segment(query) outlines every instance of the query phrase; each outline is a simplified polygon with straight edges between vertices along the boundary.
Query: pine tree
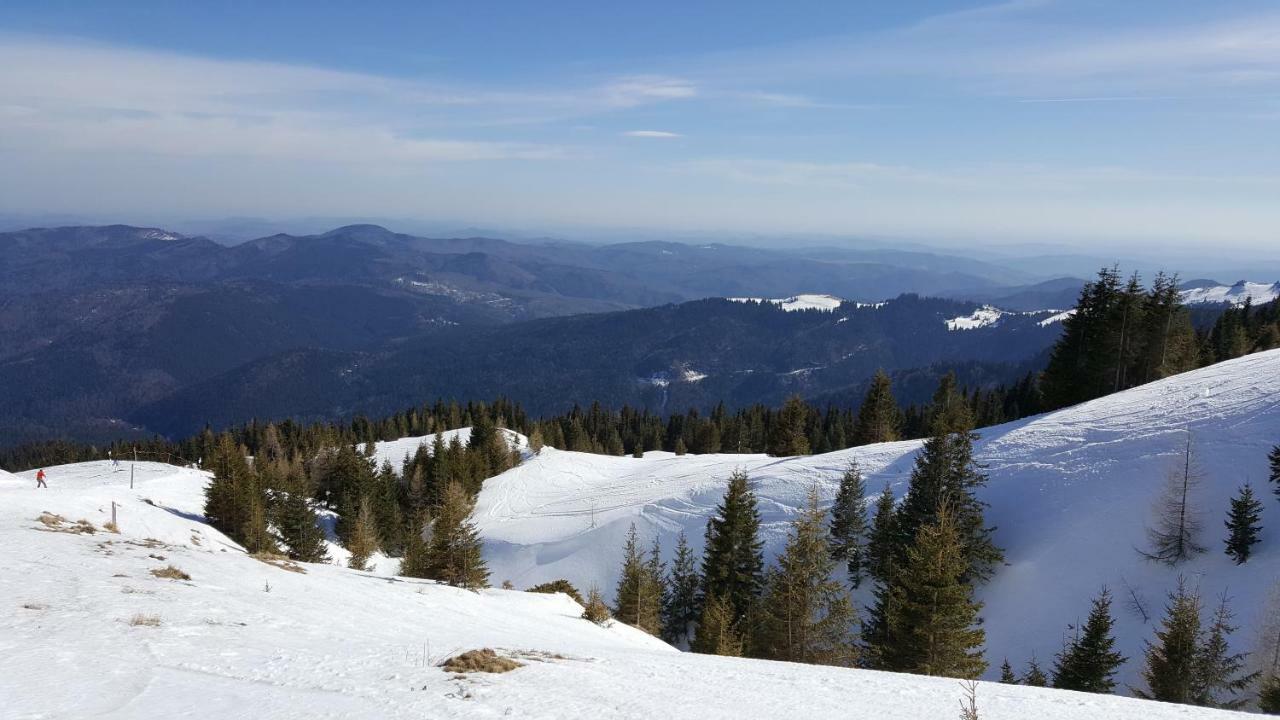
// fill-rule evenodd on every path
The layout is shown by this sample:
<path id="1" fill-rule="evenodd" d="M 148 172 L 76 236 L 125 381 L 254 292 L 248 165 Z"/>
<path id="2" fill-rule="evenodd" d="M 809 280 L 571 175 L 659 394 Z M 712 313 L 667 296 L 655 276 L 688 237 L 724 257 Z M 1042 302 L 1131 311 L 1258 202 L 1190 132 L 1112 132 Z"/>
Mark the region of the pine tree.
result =
<path id="1" fill-rule="evenodd" d="M 278 504 L 275 523 L 290 558 L 301 562 L 322 563 L 329 561 L 324 531 L 318 526 L 318 516 L 303 493 L 299 492 L 291 492 L 283 495 Z"/>
<path id="2" fill-rule="evenodd" d="M 598 588 L 593 586 L 589 592 L 587 600 L 584 606 L 584 610 L 581 617 L 590 621 L 598 625 L 605 625 L 611 618 L 610 611 L 601 594 Z"/>
<path id="3" fill-rule="evenodd" d="M 1201 475 L 1193 458 L 1191 437 L 1188 432 L 1184 452 L 1177 466 L 1169 472 L 1165 488 L 1155 508 L 1155 523 L 1147 530 L 1151 548 L 1142 554 L 1148 558 L 1172 566 L 1206 550 L 1198 541 L 1201 530 L 1201 525 L 1194 503 Z"/>
<path id="4" fill-rule="evenodd" d="M 240 541 L 245 527 L 249 498 L 256 488 L 253 472 L 247 463 L 245 450 L 236 444 L 229 433 L 222 433 L 217 439 L 211 454 L 203 465 L 215 475 L 206 488 L 205 516 L 209 524 L 235 540 Z"/>
<path id="5" fill-rule="evenodd" d="M 881 368 L 876 373 L 859 409 L 853 439 L 854 445 L 862 445 L 900 440 L 901 426 L 901 412 L 892 393 L 890 379 Z"/>
<path id="6" fill-rule="evenodd" d="M 699 617 L 698 594 L 700 579 L 697 570 L 695 555 L 688 544 L 686 536 L 682 530 L 678 538 L 676 549 L 667 580 L 668 594 L 663 609 L 663 638 L 673 644 L 681 644 L 689 638 L 690 630 Z"/>
<path id="7" fill-rule="evenodd" d="M 1105 587 L 1098 596 L 1094 598 L 1090 614 L 1084 626 L 1056 658 L 1053 670 L 1053 687 L 1063 689 L 1097 693 L 1112 693 L 1115 687 L 1114 676 L 1118 668 L 1126 661 L 1125 657 L 1114 649 L 1115 641 L 1113 635 L 1114 619 L 1111 614 L 1111 596 Z"/>
<path id="8" fill-rule="evenodd" d="M 1180 578 L 1177 590 L 1170 594 L 1170 600 L 1155 642 L 1147 642 L 1146 663 L 1142 675 L 1147 687 L 1143 689 L 1135 689 L 1135 695 L 1146 699 L 1187 704 L 1192 702 L 1195 697 L 1200 660 L 1201 620 L 1201 602 L 1199 596 L 1188 588 Z"/>
<path id="9" fill-rule="evenodd" d="M 376 521 L 373 514 L 371 503 L 366 498 L 361 504 L 348 536 L 347 547 L 351 554 L 348 563 L 348 567 L 358 570 L 368 570 L 367 564 L 370 557 L 378 548 L 378 540 L 376 532 Z"/>
<path id="10" fill-rule="evenodd" d="M 428 577 L 458 587 L 471 589 L 488 587 L 488 570 L 482 555 L 482 541 L 470 517 L 473 507 L 473 502 L 462 485 L 452 481 L 446 486 L 441 503 L 433 520 L 427 558 Z"/>
<path id="11" fill-rule="evenodd" d="M 1277 498 L 1280 499 L 1280 445 L 1276 445 L 1268 454 L 1269 466 L 1269 480 L 1273 486 L 1273 491 Z"/>
<path id="12" fill-rule="evenodd" d="M 1259 709 L 1262 713 L 1273 715 L 1280 715 L 1280 674 L 1273 674 L 1265 677 L 1260 686 L 1258 699 Z"/>
<path id="13" fill-rule="evenodd" d="M 742 656 L 744 643 L 735 620 L 733 604 L 725 598 L 714 594 L 706 597 L 703 603 L 703 612 L 691 648 L 694 652 L 726 656 Z"/>
<path id="14" fill-rule="evenodd" d="M 742 471 L 735 471 L 730 478 L 725 495 L 714 516 L 707 521 L 705 552 L 702 565 L 702 598 L 717 596 L 730 605 L 734 624 L 739 623 L 755 605 L 763 589 L 763 543 L 759 537 L 760 520 L 756 498 L 750 487 L 748 477 Z"/>
<path id="15" fill-rule="evenodd" d="M 858 464 L 854 460 L 843 474 L 831 511 L 830 544 L 832 559 L 843 564 L 852 587 L 857 588 L 861 582 L 866 563 L 865 537 L 867 530 L 867 519 L 865 501 L 865 487 Z"/>
<path id="16" fill-rule="evenodd" d="M 1246 483 L 1240 490 L 1237 496 L 1231 500 L 1228 518 L 1225 524 L 1228 530 L 1226 541 L 1226 554 L 1234 559 L 1237 564 L 1245 564 L 1252 553 L 1252 548 L 1259 540 L 1260 526 L 1260 515 L 1263 507 L 1261 502 L 1254 497 L 1251 485 Z"/>
<path id="17" fill-rule="evenodd" d="M 777 568 L 770 576 L 768 590 L 763 603 L 763 628 L 758 644 L 764 657 L 786 661 L 833 665 L 850 665 L 857 656 L 850 628 L 856 616 L 847 593 L 841 584 L 830 579 L 834 564 L 831 558 L 824 524 L 825 514 L 819 507 L 817 487 L 810 489 L 806 508 L 793 523 L 788 541 Z"/>
<path id="18" fill-rule="evenodd" d="M 972 600 L 972 588 L 961 580 L 966 568 L 960 536 L 950 510 L 940 510 L 934 523 L 922 526 L 912 547 L 908 550 L 905 563 L 890 582 L 889 592 L 892 600 L 886 611 L 887 642 L 877 652 L 884 669 L 920 674 L 975 679 L 987 668 L 981 652 L 986 632 L 978 626 L 981 604 Z"/>
<path id="19" fill-rule="evenodd" d="M 630 528 L 624 548 L 623 564 L 615 595 L 614 616 L 623 622 L 655 635 L 661 631 L 660 611 L 662 598 L 660 582 L 655 582 L 653 570 L 640 549 L 636 527 L 633 522 Z"/>
<path id="20" fill-rule="evenodd" d="M 889 569 L 893 563 L 897 536 L 895 499 L 890 486 L 886 484 L 877 499 L 875 514 L 867 545 L 867 570 L 872 577 L 883 582 L 890 577 Z"/>
<path id="21" fill-rule="evenodd" d="M 1022 679 L 1022 684 L 1032 687 L 1047 687 L 1048 683 L 1048 679 L 1038 663 L 1037 659 L 1033 656 L 1029 662 L 1027 670 Z"/>
<path id="22" fill-rule="evenodd" d="M 806 431 L 806 424 L 808 417 L 808 409 L 803 400 L 797 395 L 792 395 L 785 402 L 778 414 L 774 426 L 770 428 L 769 454 L 775 456 L 793 456 L 810 454 L 810 445 Z"/>
<path id="23" fill-rule="evenodd" d="M 431 523 L 429 515 L 424 511 L 415 515 L 406 528 L 404 546 L 404 553 L 401 560 L 398 574 L 405 577 L 422 578 L 429 578 L 431 571 L 429 560 L 429 540 L 427 536 Z"/>
<path id="24" fill-rule="evenodd" d="M 1014 674 L 1011 665 L 1006 657 L 1001 664 L 1001 674 L 999 682 L 1003 684 L 1018 684 L 1018 679 Z"/>
<path id="25" fill-rule="evenodd" d="M 1236 629 L 1232 624 L 1233 614 L 1224 594 L 1215 613 L 1206 638 L 1200 646 L 1196 659 L 1195 684 L 1191 701 L 1194 705 L 1231 709 L 1238 709 L 1246 703 L 1247 698 L 1224 698 L 1223 694 L 1236 695 L 1250 686 L 1259 673 L 1243 674 L 1248 653 L 1231 653 L 1228 637 Z"/>

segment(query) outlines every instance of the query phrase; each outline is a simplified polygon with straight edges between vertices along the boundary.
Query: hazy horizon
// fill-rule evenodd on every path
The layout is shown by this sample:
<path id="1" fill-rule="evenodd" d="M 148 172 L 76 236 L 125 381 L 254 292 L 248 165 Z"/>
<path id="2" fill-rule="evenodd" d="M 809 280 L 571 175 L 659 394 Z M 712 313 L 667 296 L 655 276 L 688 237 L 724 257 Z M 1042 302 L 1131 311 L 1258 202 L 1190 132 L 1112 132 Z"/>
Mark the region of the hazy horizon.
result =
<path id="1" fill-rule="evenodd" d="M 766 3 L 608 8 L 575 3 L 487 11 L 398 3 L 363 9 L 281 4 L 266 8 L 201 8 L 142 2 L 119 8 L 86 3 L 5 3 L 0 20 L 0 125 L 0 213 L 12 216 L 68 216 L 150 222 L 255 218 L 278 223 L 333 215 L 476 226 L 559 236 L 638 233 L 771 239 L 860 238 L 974 251 L 1033 245 L 1119 255 L 1178 249 L 1240 263 L 1280 237 L 1280 146 L 1273 141 L 1280 118 L 1280 14 L 1268 2 L 1107 4 L 1083 1 L 1014 0 L 1002 3 L 930 2 L 907 8 L 825 2 L 776 7 Z"/>

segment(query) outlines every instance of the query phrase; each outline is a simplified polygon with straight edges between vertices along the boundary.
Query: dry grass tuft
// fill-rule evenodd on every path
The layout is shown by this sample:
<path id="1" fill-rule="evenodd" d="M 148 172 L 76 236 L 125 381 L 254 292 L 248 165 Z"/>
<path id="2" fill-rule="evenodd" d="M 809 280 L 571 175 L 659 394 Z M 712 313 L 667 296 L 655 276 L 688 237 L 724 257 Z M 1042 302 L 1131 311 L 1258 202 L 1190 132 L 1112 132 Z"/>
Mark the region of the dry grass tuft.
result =
<path id="1" fill-rule="evenodd" d="M 285 556 L 279 554 L 266 552 L 252 553 L 250 557 L 264 563 L 284 570 L 301 574 L 306 574 L 306 570 Z"/>
<path id="2" fill-rule="evenodd" d="M 522 663 L 496 654 L 492 649 L 485 648 L 464 652 L 448 659 L 440 666 L 447 672 L 461 674 L 476 672 L 495 673 L 504 673 L 522 667 Z"/>
<path id="3" fill-rule="evenodd" d="M 156 627 L 161 626 L 161 620 L 160 616 L 152 614 L 143 614 L 139 613 L 134 615 L 129 621 L 129 626 Z"/>
<path id="4" fill-rule="evenodd" d="M 44 527 L 39 529 L 47 531 L 77 534 L 95 534 L 96 528 L 87 520 L 81 519 L 69 524 L 65 517 L 45 511 L 37 519 Z"/>
<path id="5" fill-rule="evenodd" d="M 190 580 L 190 575 L 171 564 L 163 568 L 151 569 L 151 574 L 158 578 L 162 578 L 178 580 Z"/>
<path id="6" fill-rule="evenodd" d="M 28 602 L 23 604 L 22 608 L 35 611 L 47 609 L 49 607 L 45 604 L 41 603 Z"/>
<path id="7" fill-rule="evenodd" d="M 108 521 L 108 522 L 104 524 L 103 529 L 108 532 L 118 534 L 121 532 L 115 522 Z"/>
<path id="8" fill-rule="evenodd" d="M 45 511 L 36 519 L 50 529 L 59 527 L 67 521 L 65 518 L 59 515 Z"/>

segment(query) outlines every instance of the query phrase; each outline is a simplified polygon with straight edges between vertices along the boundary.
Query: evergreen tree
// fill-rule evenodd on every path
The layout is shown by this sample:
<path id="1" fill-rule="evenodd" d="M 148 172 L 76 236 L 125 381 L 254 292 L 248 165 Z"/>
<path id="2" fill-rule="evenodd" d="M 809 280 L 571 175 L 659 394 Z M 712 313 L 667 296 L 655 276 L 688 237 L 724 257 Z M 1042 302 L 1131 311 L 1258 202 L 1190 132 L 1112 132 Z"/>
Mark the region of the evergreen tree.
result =
<path id="1" fill-rule="evenodd" d="M 1243 674 L 1248 653 L 1231 653 L 1228 637 L 1236 628 L 1232 625 L 1233 615 L 1224 594 L 1215 613 L 1206 638 L 1199 648 L 1196 659 L 1195 686 L 1191 702 L 1196 705 L 1237 710 L 1246 703 L 1247 698 L 1225 698 L 1223 694 L 1236 695 L 1249 687 L 1257 677 L 1259 673 Z"/>
<path id="2" fill-rule="evenodd" d="M 1273 486 L 1273 491 L 1277 498 L 1280 499 L 1280 445 L 1276 445 L 1270 452 L 1268 456 L 1270 472 L 1269 479 Z"/>
<path id="3" fill-rule="evenodd" d="M 1125 657 L 1114 649 L 1115 641 L 1113 634 L 1114 620 L 1111 614 L 1111 598 L 1108 590 L 1104 588 L 1094 600 L 1088 619 L 1083 627 L 1056 658 L 1053 670 L 1053 687 L 1063 689 L 1097 693 L 1112 693 L 1115 687 L 1114 676 L 1118 668 L 1126 661 Z"/>
<path id="4" fill-rule="evenodd" d="M 1001 676 L 999 682 L 1003 684 L 1018 684 L 1018 679 L 1014 674 L 1011 665 L 1006 657 L 1001 664 Z"/>
<path id="5" fill-rule="evenodd" d="M 877 499 L 875 514 L 867 545 L 867 570 L 872 577 L 883 582 L 890 577 L 889 569 L 893 563 L 897 537 L 895 500 L 891 489 L 887 483 Z"/>
<path id="6" fill-rule="evenodd" d="M 581 617 L 590 621 L 598 625 L 605 625 L 611 618 L 609 609 L 602 596 L 598 588 L 593 586 L 590 590 L 585 604 L 583 613 Z"/>
<path id="7" fill-rule="evenodd" d="M 210 456 L 206 458 L 205 468 L 211 471 L 214 477 L 206 488 L 205 516 L 210 525 L 237 541 L 241 539 L 250 497 L 254 492 L 256 484 L 242 448 L 236 444 L 229 433 L 222 433 L 217 439 Z"/>
<path id="8" fill-rule="evenodd" d="M 655 578 L 651 564 L 646 561 L 640 549 L 636 527 L 633 522 L 630 528 L 624 548 L 623 564 L 615 595 L 614 616 L 623 622 L 655 635 L 661 631 L 661 604 L 662 596 L 660 579 Z"/>
<path id="9" fill-rule="evenodd" d="M 1168 474 L 1166 486 L 1155 509 L 1156 516 L 1154 524 L 1147 530 L 1152 549 L 1143 553 L 1147 558 L 1173 566 L 1206 550 L 1198 541 L 1201 530 L 1201 524 L 1194 504 L 1201 474 L 1193 458 L 1190 432 L 1188 433 L 1184 452 L 1177 466 Z"/>
<path id="10" fill-rule="evenodd" d="M 695 555 L 689 546 L 683 530 L 679 535 L 675 553 L 667 580 L 668 594 L 663 609 L 663 638 L 673 644 L 680 644 L 688 639 L 690 630 L 699 617 L 698 595 L 700 580 L 697 570 Z"/>
<path id="11" fill-rule="evenodd" d="M 1029 662 L 1027 670 L 1022 679 L 1022 684 L 1032 687 L 1047 687 L 1048 683 L 1048 679 L 1038 663 L 1037 659 L 1033 656 Z"/>
<path id="12" fill-rule="evenodd" d="M 702 598 L 716 596 L 731 605 L 733 624 L 739 623 L 755 605 L 763 589 L 763 543 L 758 536 L 760 521 L 755 494 L 751 491 L 748 478 L 744 472 L 736 471 L 730 477 L 726 493 L 714 516 L 707 521 L 705 552 L 702 565 Z"/>
<path id="13" fill-rule="evenodd" d="M 291 492 L 283 495 L 278 504 L 275 523 L 281 538 L 287 549 L 289 558 L 302 562 L 317 563 L 328 562 L 329 558 L 325 541 L 324 531 L 319 527 L 317 514 L 304 494 L 300 492 Z"/>
<path id="14" fill-rule="evenodd" d="M 855 614 L 847 592 L 841 584 L 830 579 L 834 564 L 830 556 L 824 520 L 825 513 L 819 508 L 817 487 L 810 490 L 806 508 L 793 523 L 786 547 L 776 570 L 770 575 L 768 590 L 763 603 L 763 628 L 758 644 L 764 657 L 786 661 L 833 665 L 850 665 L 857 656 L 850 630 Z"/>
<path id="15" fill-rule="evenodd" d="M 263 493 L 257 488 L 254 476 L 250 476 L 250 482 L 255 486 L 248 489 L 244 521 L 239 538 L 241 543 L 250 554 L 261 553 L 273 554 L 279 550 L 268 526 Z"/>
<path id="16" fill-rule="evenodd" d="M 378 549 L 379 544 L 376 532 L 376 523 L 370 502 L 366 499 L 361 502 L 359 511 L 348 535 L 347 548 L 351 553 L 348 563 L 348 567 L 358 570 L 367 570 L 369 557 Z"/>
<path id="17" fill-rule="evenodd" d="M 806 455 L 810 453 L 810 445 L 806 431 L 806 424 L 808 417 L 808 408 L 799 395 L 792 395 L 785 402 L 770 430 L 769 454 L 775 456 L 789 456 Z"/>
<path id="18" fill-rule="evenodd" d="M 1237 496 L 1231 500 L 1228 518 L 1225 524 L 1228 530 L 1226 541 L 1226 554 L 1234 559 L 1237 564 L 1243 564 L 1248 560 L 1252 552 L 1252 548 L 1259 540 L 1260 526 L 1260 516 L 1262 509 L 1262 503 L 1254 497 L 1251 485 L 1246 483 L 1240 490 Z"/>
<path id="19" fill-rule="evenodd" d="M 1258 703 L 1259 709 L 1262 713 L 1273 715 L 1280 715 L 1280 674 L 1273 674 L 1265 677 L 1260 686 Z"/>
<path id="20" fill-rule="evenodd" d="M 415 515 L 408 525 L 404 534 L 404 551 L 401 561 L 398 574 L 405 577 L 422 578 L 429 578 L 431 571 L 430 562 L 429 541 L 427 534 L 431 524 L 429 517 L 425 511 Z"/>
<path id="21" fill-rule="evenodd" d="M 890 378 L 881 368 L 875 374 L 859 409 L 853 437 L 854 445 L 861 445 L 900 440 L 901 426 L 901 412 L 892 393 Z"/>
<path id="22" fill-rule="evenodd" d="M 703 612 L 691 648 L 694 652 L 726 656 L 742 656 L 744 643 L 738 628 L 738 623 L 734 618 L 734 609 L 732 603 L 722 596 L 711 595 L 706 597 L 703 603 Z"/>
<path id="23" fill-rule="evenodd" d="M 427 561 L 428 577 L 458 587 L 471 589 L 488 587 L 488 570 L 482 555 L 482 541 L 470 517 L 473 507 L 473 502 L 463 487 L 456 481 L 446 486 L 441 504 L 432 523 L 430 542 L 428 546 Z"/>
<path id="24" fill-rule="evenodd" d="M 1201 600 L 1180 578 L 1177 590 L 1172 594 L 1155 641 L 1147 643 L 1146 662 L 1142 675 L 1147 687 L 1143 689 L 1135 689 L 1135 695 L 1148 699 L 1185 704 L 1192 703 L 1196 695 L 1200 662 L 1201 618 Z"/>
<path id="25" fill-rule="evenodd" d="M 986 633 L 978 626 L 981 604 L 972 600 L 972 587 L 962 581 L 966 565 L 959 533 L 950 511 L 944 508 L 937 515 L 936 522 L 919 527 L 915 544 L 908 550 L 905 563 L 891 581 L 889 591 L 892 600 L 886 611 L 887 641 L 877 652 L 884 669 L 920 674 L 975 679 L 987 668 L 981 652 Z"/>
<path id="26" fill-rule="evenodd" d="M 865 487 L 858 464 L 854 460 L 843 474 L 831 511 L 830 546 L 832 559 L 844 565 L 850 583 L 855 589 L 860 585 L 866 562 L 865 537 L 867 530 L 867 519 L 865 501 Z"/>

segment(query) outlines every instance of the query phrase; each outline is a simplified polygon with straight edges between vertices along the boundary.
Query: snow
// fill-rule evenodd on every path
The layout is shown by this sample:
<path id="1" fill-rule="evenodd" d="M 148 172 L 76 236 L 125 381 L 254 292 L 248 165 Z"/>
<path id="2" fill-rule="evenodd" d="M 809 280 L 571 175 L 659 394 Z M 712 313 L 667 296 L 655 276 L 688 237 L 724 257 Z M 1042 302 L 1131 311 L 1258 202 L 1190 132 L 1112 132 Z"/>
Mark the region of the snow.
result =
<path id="1" fill-rule="evenodd" d="M 955 716 L 961 689 L 955 680 L 685 654 L 620 623 L 601 628 L 577 617 L 582 609 L 567 597 L 498 590 L 464 591 L 417 580 L 381 577 L 332 565 L 303 565 L 304 573 L 291 572 L 251 558 L 224 536 L 200 522 L 205 473 L 153 463 L 138 463 L 136 489 L 128 488 L 128 471 L 99 462 L 48 468 L 50 489 L 35 490 L 30 472 L 0 480 L 0 558 L 8 581 L 0 584 L 0 690 L 6 718 L 378 718 L 730 718 L 791 716 L 851 720 L 931 720 Z M 983 683 L 976 692 L 983 719 L 1152 720 L 1232 718 L 1242 715 L 1111 697 Z M 526 663 L 507 674 L 456 677 L 435 666 L 456 651 L 491 646 Z M 99 527 L 93 536 L 50 531 L 35 519 L 45 510 Z M 191 575 L 189 582 L 155 578 L 149 571 L 172 563 Z M 117 502 L 120 534 L 101 531 Z M 133 626 L 131 617 L 155 615 L 159 626 Z"/>
<path id="2" fill-rule="evenodd" d="M 770 299 L 747 297 L 735 297 L 726 299 L 735 302 L 773 303 L 787 312 L 813 309 L 823 311 L 833 311 L 840 307 L 842 299 L 831 295 L 819 294 L 802 294 L 791 297 L 776 299 Z"/>
<path id="3" fill-rule="evenodd" d="M 1241 306 L 1249 299 L 1256 305 L 1280 299 L 1280 281 L 1271 284 L 1247 282 L 1242 280 L 1230 286 L 1209 286 L 1182 290 L 1182 301 L 1188 304 L 1211 303 L 1229 303 L 1235 306 Z"/>
<path id="4" fill-rule="evenodd" d="M 1007 313 L 990 305 L 985 305 L 967 316 L 954 318 L 946 321 L 946 325 L 950 331 L 975 329 L 994 325 Z"/>
<path id="5" fill-rule="evenodd" d="M 1074 308 L 1069 310 L 1058 312 L 1037 322 L 1040 327 L 1046 327 L 1052 324 L 1063 322 L 1068 318 L 1074 316 L 1076 312 Z"/>
<path id="6" fill-rule="evenodd" d="M 406 459 L 415 455 L 420 447 L 425 447 L 429 455 L 435 442 L 436 434 L 403 438 L 391 441 L 377 441 L 373 457 L 378 467 L 388 461 L 396 472 L 400 472 Z M 440 432 L 443 444 L 448 445 L 456 439 L 465 446 L 470 441 L 471 427 Z M 527 452 L 528 440 L 525 436 L 506 429 L 501 429 L 512 448 Z M 365 443 L 358 443 L 357 448 L 361 453 L 365 452 Z"/>
<path id="7" fill-rule="evenodd" d="M 991 477 L 981 494 L 1008 562 L 982 590 L 991 678 L 1003 657 L 1022 667 L 1033 653 L 1046 664 L 1060 647 L 1064 628 L 1087 613 L 1089 600 L 1104 584 L 1116 595 L 1118 648 L 1130 658 L 1119 679 L 1136 686 L 1143 643 L 1154 628 L 1121 608 L 1127 586 L 1143 597 L 1155 617 L 1180 574 L 1193 579 L 1208 600 L 1229 590 L 1241 628 L 1256 628 L 1266 593 L 1280 575 L 1280 534 L 1275 505 L 1268 500 L 1262 542 L 1248 565 L 1236 566 L 1222 553 L 1222 525 L 1229 499 L 1245 480 L 1265 485 L 1267 452 L 1280 438 L 1280 350 L 1247 356 L 1052 413 L 981 430 L 975 453 Z M 635 523 L 646 544 L 659 537 L 668 559 L 681 530 L 700 551 L 706 521 L 722 497 L 727 476 L 737 468 L 749 473 L 759 499 L 766 554 L 776 556 L 809 487 L 816 484 L 825 501 L 833 497 L 841 473 L 853 459 L 860 463 L 872 495 L 887 483 L 900 499 L 906 489 L 919 441 L 903 441 L 793 459 L 758 455 L 684 455 L 650 451 L 641 458 L 600 456 L 544 448 L 536 457 L 486 482 L 478 501 L 477 516 L 495 578 L 510 578 L 520 587 L 564 577 L 580 587 L 613 588 L 626 530 Z M 1139 555 L 1151 506 L 1189 431 L 1206 477 L 1199 500 L 1209 552 L 1173 569 L 1147 562 Z M 1234 639 L 1241 649 L 1250 650 L 1251 634 L 1243 629 Z M 857 600 L 864 606 L 870 602 L 864 585 Z"/>

